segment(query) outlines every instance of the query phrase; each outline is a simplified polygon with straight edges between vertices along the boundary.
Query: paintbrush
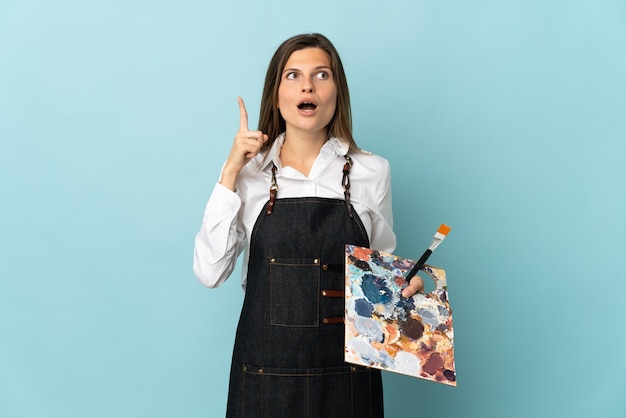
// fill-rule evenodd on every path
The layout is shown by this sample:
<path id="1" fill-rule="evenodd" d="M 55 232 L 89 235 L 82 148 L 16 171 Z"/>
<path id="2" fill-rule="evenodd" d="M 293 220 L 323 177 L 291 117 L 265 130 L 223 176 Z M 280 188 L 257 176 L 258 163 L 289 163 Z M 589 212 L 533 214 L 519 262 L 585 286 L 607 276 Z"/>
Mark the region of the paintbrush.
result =
<path id="1" fill-rule="evenodd" d="M 424 265 L 427 260 L 432 253 L 439 245 L 445 238 L 451 229 L 450 227 L 444 224 L 441 224 L 434 236 L 427 250 L 425 251 L 416 264 L 411 270 L 406 277 L 406 281 L 409 282 L 417 273 Z"/>

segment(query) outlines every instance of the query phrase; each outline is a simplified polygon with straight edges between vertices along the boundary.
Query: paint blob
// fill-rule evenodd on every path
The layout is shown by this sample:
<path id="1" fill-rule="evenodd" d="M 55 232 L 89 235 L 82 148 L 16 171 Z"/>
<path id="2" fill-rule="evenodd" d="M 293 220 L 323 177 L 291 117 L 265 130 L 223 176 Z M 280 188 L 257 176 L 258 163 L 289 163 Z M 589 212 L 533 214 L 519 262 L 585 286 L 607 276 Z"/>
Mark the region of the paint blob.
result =
<path id="1" fill-rule="evenodd" d="M 407 320 L 400 323 L 400 329 L 402 333 L 408 337 L 413 340 L 418 340 L 422 337 L 424 330 L 424 326 L 421 321 L 416 320 L 412 318 L 408 318 Z"/>
<path id="2" fill-rule="evenodd" d="M 391 293 L 390 289 L 386 287 L 383 279 L 377 276 L 370 274 L 365 274 L 363 278 L 362 285 L 363 293 L 368 300 L 374 304 L 379 303 L 388 303 L 391 299 Z"/>
<path id="3" fill-rule="evenodd" d="M 356 313 L 360 316 L 367 317 L 371 317 L 371 315 L 373 311 L 373 306 L 370 302 L 363 298 L 362 298 L 355 300 L 355 309 Z"/>

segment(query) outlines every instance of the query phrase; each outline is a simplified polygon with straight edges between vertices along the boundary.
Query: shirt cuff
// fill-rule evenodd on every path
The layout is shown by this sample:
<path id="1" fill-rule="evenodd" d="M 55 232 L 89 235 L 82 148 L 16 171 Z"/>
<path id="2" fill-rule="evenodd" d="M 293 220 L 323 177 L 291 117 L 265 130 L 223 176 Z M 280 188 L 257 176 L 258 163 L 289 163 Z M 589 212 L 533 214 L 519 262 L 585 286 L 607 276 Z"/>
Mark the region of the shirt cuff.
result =
<path id="1" fill-rule="evenodd" d="M 223 219 L 229 215 L 232 216 L 237 214 L 241 206 L 241 199 L 236 193 L 219 183 L 216 183 L 212 193 L 208 201 L 206 210 L 207 214 L 209 212 L 218 219 Z"/>

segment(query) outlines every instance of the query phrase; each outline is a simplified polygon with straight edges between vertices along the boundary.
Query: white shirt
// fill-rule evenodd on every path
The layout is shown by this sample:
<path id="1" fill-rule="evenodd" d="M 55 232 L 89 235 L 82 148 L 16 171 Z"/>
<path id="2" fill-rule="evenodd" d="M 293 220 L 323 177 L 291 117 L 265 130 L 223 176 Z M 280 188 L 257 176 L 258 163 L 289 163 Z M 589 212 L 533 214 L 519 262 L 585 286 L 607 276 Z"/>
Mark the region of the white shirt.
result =
<path id="1" fill-rule="evenodd" d="M 312 166 L 308 177 L 291 167 L 282 167 L 279 155 L 285 137 L 281 134 L 266 154 L 259 154 L 244 166 L 237 179 L 236 193 L 217 182 L 206 206 L 201 228 L 196 236 L 193 269 L 197 278 L 207 287 L 217 287 L 227 279 L 235 267 L 238 256 L 243 250 L 242 286 L 245 292 L 250 237 L 257 218 L 269 198 L 272 161 L 276 166 L 277 198 L 317 197 L 343 199 L 342 170 L 345 163 L 344 155 L 348 152 L 348 144 L 332 136 L 324 145 Z M 350 174 L 350 201 L 358 214 L 368 234 L 371 248 L 387 252 L 395 250 L 396 238 L 393 228 L 390 168 L 387 160 L 365 151 L 356 151 L 349 154 L 353 162 Z"/>

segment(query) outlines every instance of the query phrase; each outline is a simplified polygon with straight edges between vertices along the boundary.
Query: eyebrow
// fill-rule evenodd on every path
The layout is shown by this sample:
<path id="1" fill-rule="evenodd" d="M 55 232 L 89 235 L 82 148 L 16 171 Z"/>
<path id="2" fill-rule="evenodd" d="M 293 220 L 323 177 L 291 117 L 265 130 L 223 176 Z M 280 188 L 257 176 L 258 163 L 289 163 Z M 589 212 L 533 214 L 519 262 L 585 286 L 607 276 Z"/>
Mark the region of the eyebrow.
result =
<path id="1" fill-rule="evenodd" d="M 332 73 L 332 69 L 328 66 L 322 65 L 324 66 L 318 66 L 312 69 L 315 71 L 323 69 L 330 70 Z M 283 71 L 283 73 L 291 71 L 295 71 L 299 72 L 303 71 L 297 68 L 285 68 Z"/>

